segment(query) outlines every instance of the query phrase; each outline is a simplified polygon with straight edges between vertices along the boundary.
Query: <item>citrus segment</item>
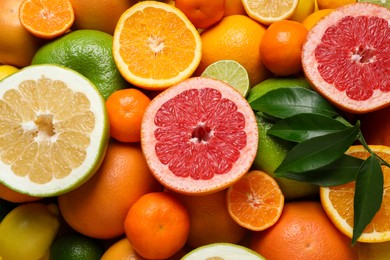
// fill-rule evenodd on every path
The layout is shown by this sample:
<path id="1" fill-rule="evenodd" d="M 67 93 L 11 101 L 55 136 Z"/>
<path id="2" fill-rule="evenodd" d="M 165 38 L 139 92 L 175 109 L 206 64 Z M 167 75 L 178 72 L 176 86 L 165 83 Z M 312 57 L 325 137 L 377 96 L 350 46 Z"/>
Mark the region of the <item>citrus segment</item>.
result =
<path id="1" fill-rule="evenodd" d="M 108 142 L 108 124 L 104 102 L 95 86 L 89 81 L 75 71 L 51 65 L 29 66 L 13 74 L 0 82 L 0 123 L 0 164 L 1 172 L 0 181 L 9 187 L 19 192 L 35 196 L 52 196 L 69 190 L 79 185 L 92 175 L 97 169 L 101 162 Z"/>
<path id="2" fill-rule="evenodd" d="M 282 213 L 284 202 L 284 197 L 275 179 L 264 172 L 255 170 L 251 171 L 237 182 L 228 188 L 227 199 L 228 210 L 231 217 L 240 225 L 250 230 L 259 231 L 266 229 L 276 223 Z"/>
<path id="3" fill-rule="evenodd" d="M 123 76 L 131 83 L 140 87 L 148 89 L 164 89 L 179 82 L 191 76 L 200 62 L 201 56 L 201 42 L 199 34 L 197 30 L 184 14 L 177 8 L 171 5 L 154 1 L 144 1 L 134 5 L 121 15 L 114 33 L 113 47 L 113 51 L 115 62 Z"/>
<path id="4" fill-rule="evenodd" d="M 57 37 L 65 33 L 73 24 L 75 17 L 74 12 L 70 0 L 26 0 L 20 5 L 19 12 L 19 19 L 24 28 L 34 35 L 41 38 L 50 39 Z"/>
<path id="5" fill-rule="evenodd" d="M 390 10 L 378 5 L 363 3 L 356 3 L 341 7 L 333 11 L 322 19 L 311 29 L 303 46 L 302 61 L 305 74 L 312 83 L 314 89 L 320 93 L 339 108 L 352 113 L 364 113 L 382 108 L 390 104 L 390 80 L 388 76 L 390 49 L 390 40 L 388 36 L 390 32 L 389 22 L 390 18 Z"/>
<path id="6" fill-rule="evenodd" d="M 155 177 L 164 185 L 171 189 L 180 193 L 194 193 L 199 194 L 211 192 L 225 188 L 243 176 L 249 169 L 256 154 L 258 133 L 256 121 L 252 110 L 243 96 L 229 85 L 221 81 L 210 78 L 200 77 L 192 77 L 166 90 L 153 99 L 145 111 L 141 128 L 141 144 L 147 161 Z"/>
<path id="7" fill-rule="evenodd" d="M 343 185 L 327 187 L 320 187 L 320 194 L 321 202 L 327 214 L 338 229 L 346 235 L 352 238 L 353 228 L 353 221 L 354 217 L 353 210 L 355 185 L 354 181 Z M 362 234 L 358 239 L 359 242 L 379 242 L 390 241 L 390 225 L 389 221 L 390 215 L 390 196 L 389 192 L 390 184 L 390 169 L 382 165 L 382 169 L 384 178 L 384 192 L 381 207 L 374 217 L 369 225 L 365 229 Z M 369 154 L 362 145 L 356 145 L 351 147 L 346 153 L 357 158 L 366 159 L 369 155 Z M 390 163 L 390 148 L 386 146 L 373 145 L 369 148 L 386 161 Z"/>
<path id="8" fill-rule="evenodd" d="M 293 15 L 298 5 L 299 0 L 287 0 L 283 1 L 277 0 L 243 0 L 243 4 L 246 11 L 249 16 L 255 20 L 264 24 L 268 25 L 274 22 L 282 20 L 287 19 Z"/>

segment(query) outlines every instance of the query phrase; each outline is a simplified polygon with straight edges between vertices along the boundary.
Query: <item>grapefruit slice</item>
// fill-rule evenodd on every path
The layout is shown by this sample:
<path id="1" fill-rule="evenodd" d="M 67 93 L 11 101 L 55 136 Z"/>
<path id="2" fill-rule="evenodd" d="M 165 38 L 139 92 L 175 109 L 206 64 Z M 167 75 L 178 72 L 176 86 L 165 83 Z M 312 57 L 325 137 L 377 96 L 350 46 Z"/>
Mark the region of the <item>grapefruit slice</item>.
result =
<path id="1" fill-rule="evenodd" d="M 390 104 L 390 58 L 390 24 L 390 10 L 378 5 L 366 3 L 356 3 L 343 6 L 336 9 L 322 19 L 311 29 L 303 46 L 302 61 L 305 75 L 312 84 L 314 89 L 336 106 L 345 111 L 357 114 L 377 110 Z"/>
<path id="2" fill-rule="evenodd" d="M 148 164 L 155 177 L 166 187 L 177 192 L 187 194 L 205 194 L 224 189 L 239 179 L 249 170 L 256 154 L 258 138 L 258 131 L 255 116 L 247 101 L 239 92 L 225 82 L 211 78 L 199 77 L 193 77 L 167 89 L 154 98 L 146 109 L 141 126 L 141 144 Z"/>
<path id="3" fill-rule="evenodd" d="M 104 100 L 95 86 L 88 80 L 80 74 L 72 70 L 54 65 L 34 65 L 25 68 L 11 75 L 0 82 L 0 182 L 12 189 L 25 194 L 40 197 L 44 197 L 58 195 L 78 186 L 89 178 L 101 164 L 108 142 L 108 123 Z"/>

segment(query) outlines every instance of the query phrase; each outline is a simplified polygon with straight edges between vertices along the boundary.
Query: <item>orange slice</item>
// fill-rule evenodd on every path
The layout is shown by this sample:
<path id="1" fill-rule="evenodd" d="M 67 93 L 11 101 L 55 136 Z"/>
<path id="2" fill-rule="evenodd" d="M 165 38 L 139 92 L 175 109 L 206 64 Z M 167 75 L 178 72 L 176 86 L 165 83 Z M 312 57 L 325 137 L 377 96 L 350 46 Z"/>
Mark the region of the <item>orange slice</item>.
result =
<path id="1" fill-rule="evenodd" d="M 351 182 L 343 185 L 328 187 L 320 187 L 320 196 L 323 207 L 327 214 L 338 229 L 343 233 L 352 239 L 353 227 L 353 211 L 355 183 Z M 382 166 L 382 170 L 384 175 L 384 193 L 381 207 L 371 222 L 366 228 L 358 240 L 360 242 L 379 242 L 390 241 L 390 221 L 390 170 L 388 167 Z M 352 147 L 347 151 L 347 154 L 363 159 L 368 158 L 369 154 L 360 144 Z M 382 158 L 388 162 L 390 161 L 390 147 L 384 146 L 376 145 L 369 147 Z"/>
<path id="2" fill-rule="evenodd" d="M 261 231 L 275 224 L 281 215 L 284 205 L 284 196 L 276 181 L 269 175 L 264 172 L 256 170 L 252 170 L 237 182 L 228 188 L 227 197 L 228 212 L 235 221 L 240 225 L 252 231 Z"/>
<path id="3" fill-rule="evenodd" d="M 298 5 L 299 0 L 286 0 L 282 1 L 278 0 L 242 0 L 245 9 L 248 15 L 253 19 L 261 23 L 268 25 L 274 22 L 282 20 L 287 19 L 293 15 Z"/>
<path id="4" fill-rule="evenodd" d="M 63 35 L 72 25 L 75 18 L 73 9 L 70 0 L 25 0 L 19 8 L 19 18 L 22 26 L 36 37 L 47 39 L 51 39 Z"/>
<path id="5" fill-rule="evenodd" d="M 198 31 L 185 15 L 177 8 L 171 5 L 154 1 L 144 1 L 136 4 L 123 13 L 119 20 L 114 33 L 113 46 L 113 51 L 114 59 L 119 70 L 126 80 L 135 85 L 146 89 L 157 90 L 161 90 L 173 85 L 191 76 L 200 62 L 201 56 L 201 40 Z"/>

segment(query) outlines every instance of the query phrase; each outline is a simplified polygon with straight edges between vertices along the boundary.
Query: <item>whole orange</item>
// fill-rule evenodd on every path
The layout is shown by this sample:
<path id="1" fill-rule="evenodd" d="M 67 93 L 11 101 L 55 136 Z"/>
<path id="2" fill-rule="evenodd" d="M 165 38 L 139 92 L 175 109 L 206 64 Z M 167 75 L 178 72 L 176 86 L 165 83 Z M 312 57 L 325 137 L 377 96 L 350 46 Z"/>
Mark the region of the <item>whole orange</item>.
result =
<path id="1" fill-rule="evenodd" d="M 237 224 L 230 216 L 227 209 L 226 195 L 227 189 L 207 195 L 193 196 L 180 194 L 169 191 L 185 205 L 189 212 L 190 216 L 190 233 L 187 242 L 188 245 L 195 248 L 201 246 L 218 242 L 237 243 L 246 235 L 246 229 Z"/>
<path id="2" fill-rule="evenodd" d="M 22 26 L 19 20 L 19 7 L 24 0 L 1 0 L 0 7 L 0 26 L 1 30 L 0 37 L 0 64 L 12 65 L 18 67 L 23 67 L 29 65 L 35 53 L 41 44 L 42 41 L 31 34 Z"/>
<path id="3" fill-rule="evenodd" d="M 390 119 L 389 121 L 390 113 L 390 106 L 373 112 L 363 114 L 358 116 L 360 120 L 361 124 L 361 130 L 366 141 L 370 145 L 381 145 L 390 146 Z"/>
<path id="4" fill-rule="evenodd" d="M 199 0 L 195 1 L 191 0 L 175 0 L 175 6 L 183 12 L 196 28 L 204 29 L 209 27 L 221 20 L 224 14 L 225 6 L 225 0 L 215 0 L 211 1 L 207 0 Z"/>
<path id="5" fill-rule="evenodd" d="M 260 52 L 260 44 L 266 30 L 264 26 L 244 15 L 232 15 L 223 18 L 221 21 L 211 28 L 205 30 L 201 33 L 202 47 L 202 59 L 194 75 L 200 75 L 207 66 L 219 60 L 230 59 L 239 62 L 248 72 L 250 79 L 251 87 L 269 77 L 269 73 L 263 64 Z"/>
<path id="6" fill-rule="evenodd" d="M 101 31 L 113 34 L 118 20 L 122 13 L 132 6 L 134 4 L 138 2 L 137 0 L 98 0 L 100 1 L 92 0 L 71 0 L 72 5 L 75 13 L 75 20 L 73 26 L 74 29 L 92 29 Z"/>
<path id="7" fill-rule="evenodd" d="M 101 260 L 124 260 L 128 259 L 135 260 L 142 260 L 146 259 L 142 257 L 136 252 L 135 252 L 127 237 L 124 237 L 114 243 L 110 246 L 108 248 L 103 255 L 102 254 Z"/>
<path id="8" fill-rule="evenodd" d="M 85 183 L 76 189 L 59 196 L 58 200 L 60 211 L 65 220 L 72 228 L 81 233 L 91 237 L 104 239 L 113 238 L 125 233 L 123 224 L 127 213 L 132 204 L 143 195 L 150 192 L 160 190 L 161 186 L 154 178 L 149 170 L 139 145 L 137 144 L 126 144 L 114 141 L 111 141 L 108 146 L 104 160 L 97 172 Z"/>
<path id="9" fill-rule="evenodd" d="M 357 249 L 351 246 L 351 240 L 336 228 L 327 216 L 320 203 L 316 201 L 296 201 L 285 204 L 281 217 L 274 225 L 264 231 L 254 232 L 250 244 L 250 248 L 258 252 L 267 259 L 281 260 L 285 260 L 287 255 L 289 259 L 343 260 L 354 259 L 358 259 Z"/>
<path id="10" fill-rule="evenodd" d="M 140 140 L 141 124 L 143 115 L 147 106 L 150 102 L 149 97 L 139 90 L 132 88 L 118 90 L 111 94 L 106 101 L 106 106 L 109 118 L 110 126 L 110 133 L 112 137 L 121 142 L 139 142 Z"/>
<path id="11" fill-rule="evenodd" d="M 142 256 L 149 259 L 165 259 L 174 255 L 182 249 L 186 242 L 190 228 L 190 217 L 187 210 L 183 204 L 170 194 L 163 192 L 153 192 L 143 196 L 135 202 L 129 210 L 124 224 L 126 235 L 136 252 Z"/>
<path id="12" fill-rule="evenodd" d="M 241 0 L 225 0 L 225 9 L 224 16 L 237 15 L 247 15 L 245 9 Z"/>
<path id="13" fill-rule="evenodd" d="M 0 183 L 0 199 L 1 199 L 15 203 L 21 203 L 39 200 L 41 198 L 37 197 L 33 197 L 25 194 L 22 194 L 11 189 L 4 185 L 5 184 Z"/>
<path id="14" fill-rule="evenodd" d="M 264 34 L 260 47 L 261 56 L 264 64 L 270 71 L 279 76 L 287 76 L 296 74 L 302 71 L 301 56 L 302 46 L 308 32 L 305 26 L 296 21 L 282 20 L 273 23 L 269 26 Z"/>

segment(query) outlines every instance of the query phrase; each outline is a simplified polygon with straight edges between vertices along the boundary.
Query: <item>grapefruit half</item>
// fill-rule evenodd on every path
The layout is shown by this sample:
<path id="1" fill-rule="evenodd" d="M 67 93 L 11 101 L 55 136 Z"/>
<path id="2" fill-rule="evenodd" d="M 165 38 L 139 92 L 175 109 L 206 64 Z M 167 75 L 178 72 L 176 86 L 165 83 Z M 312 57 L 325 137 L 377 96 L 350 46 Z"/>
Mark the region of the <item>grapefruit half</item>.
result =
<path id="1" fill-rule="evenodd" d="M 302 61 L 305 75 L 312 84 L 314 89 L 339 108 L 350 113 L 359 114 L 377 110 L 390 105 L 390 10 L 378 5 L 366 3 L 354 3 L 337 8 L 317 23 L 310 31 L 303 46 Z"/>
<path id="2" fill-rule="evenodd" d="M 207 194 L 224 189 L 236 181 L 246 173 L 251 166 L 257 151 L 258 131 L 254 113 L 245 98 L 236 90 L 225 82 L 210 78 L 194 77 L 183 81 L 167 89 L 154 98 L 146 109 L 142 122 L 141 133 L 141 145 L 148 164 L 155 177 L 166 187 L 177 192 L 185 194 Z"/>

